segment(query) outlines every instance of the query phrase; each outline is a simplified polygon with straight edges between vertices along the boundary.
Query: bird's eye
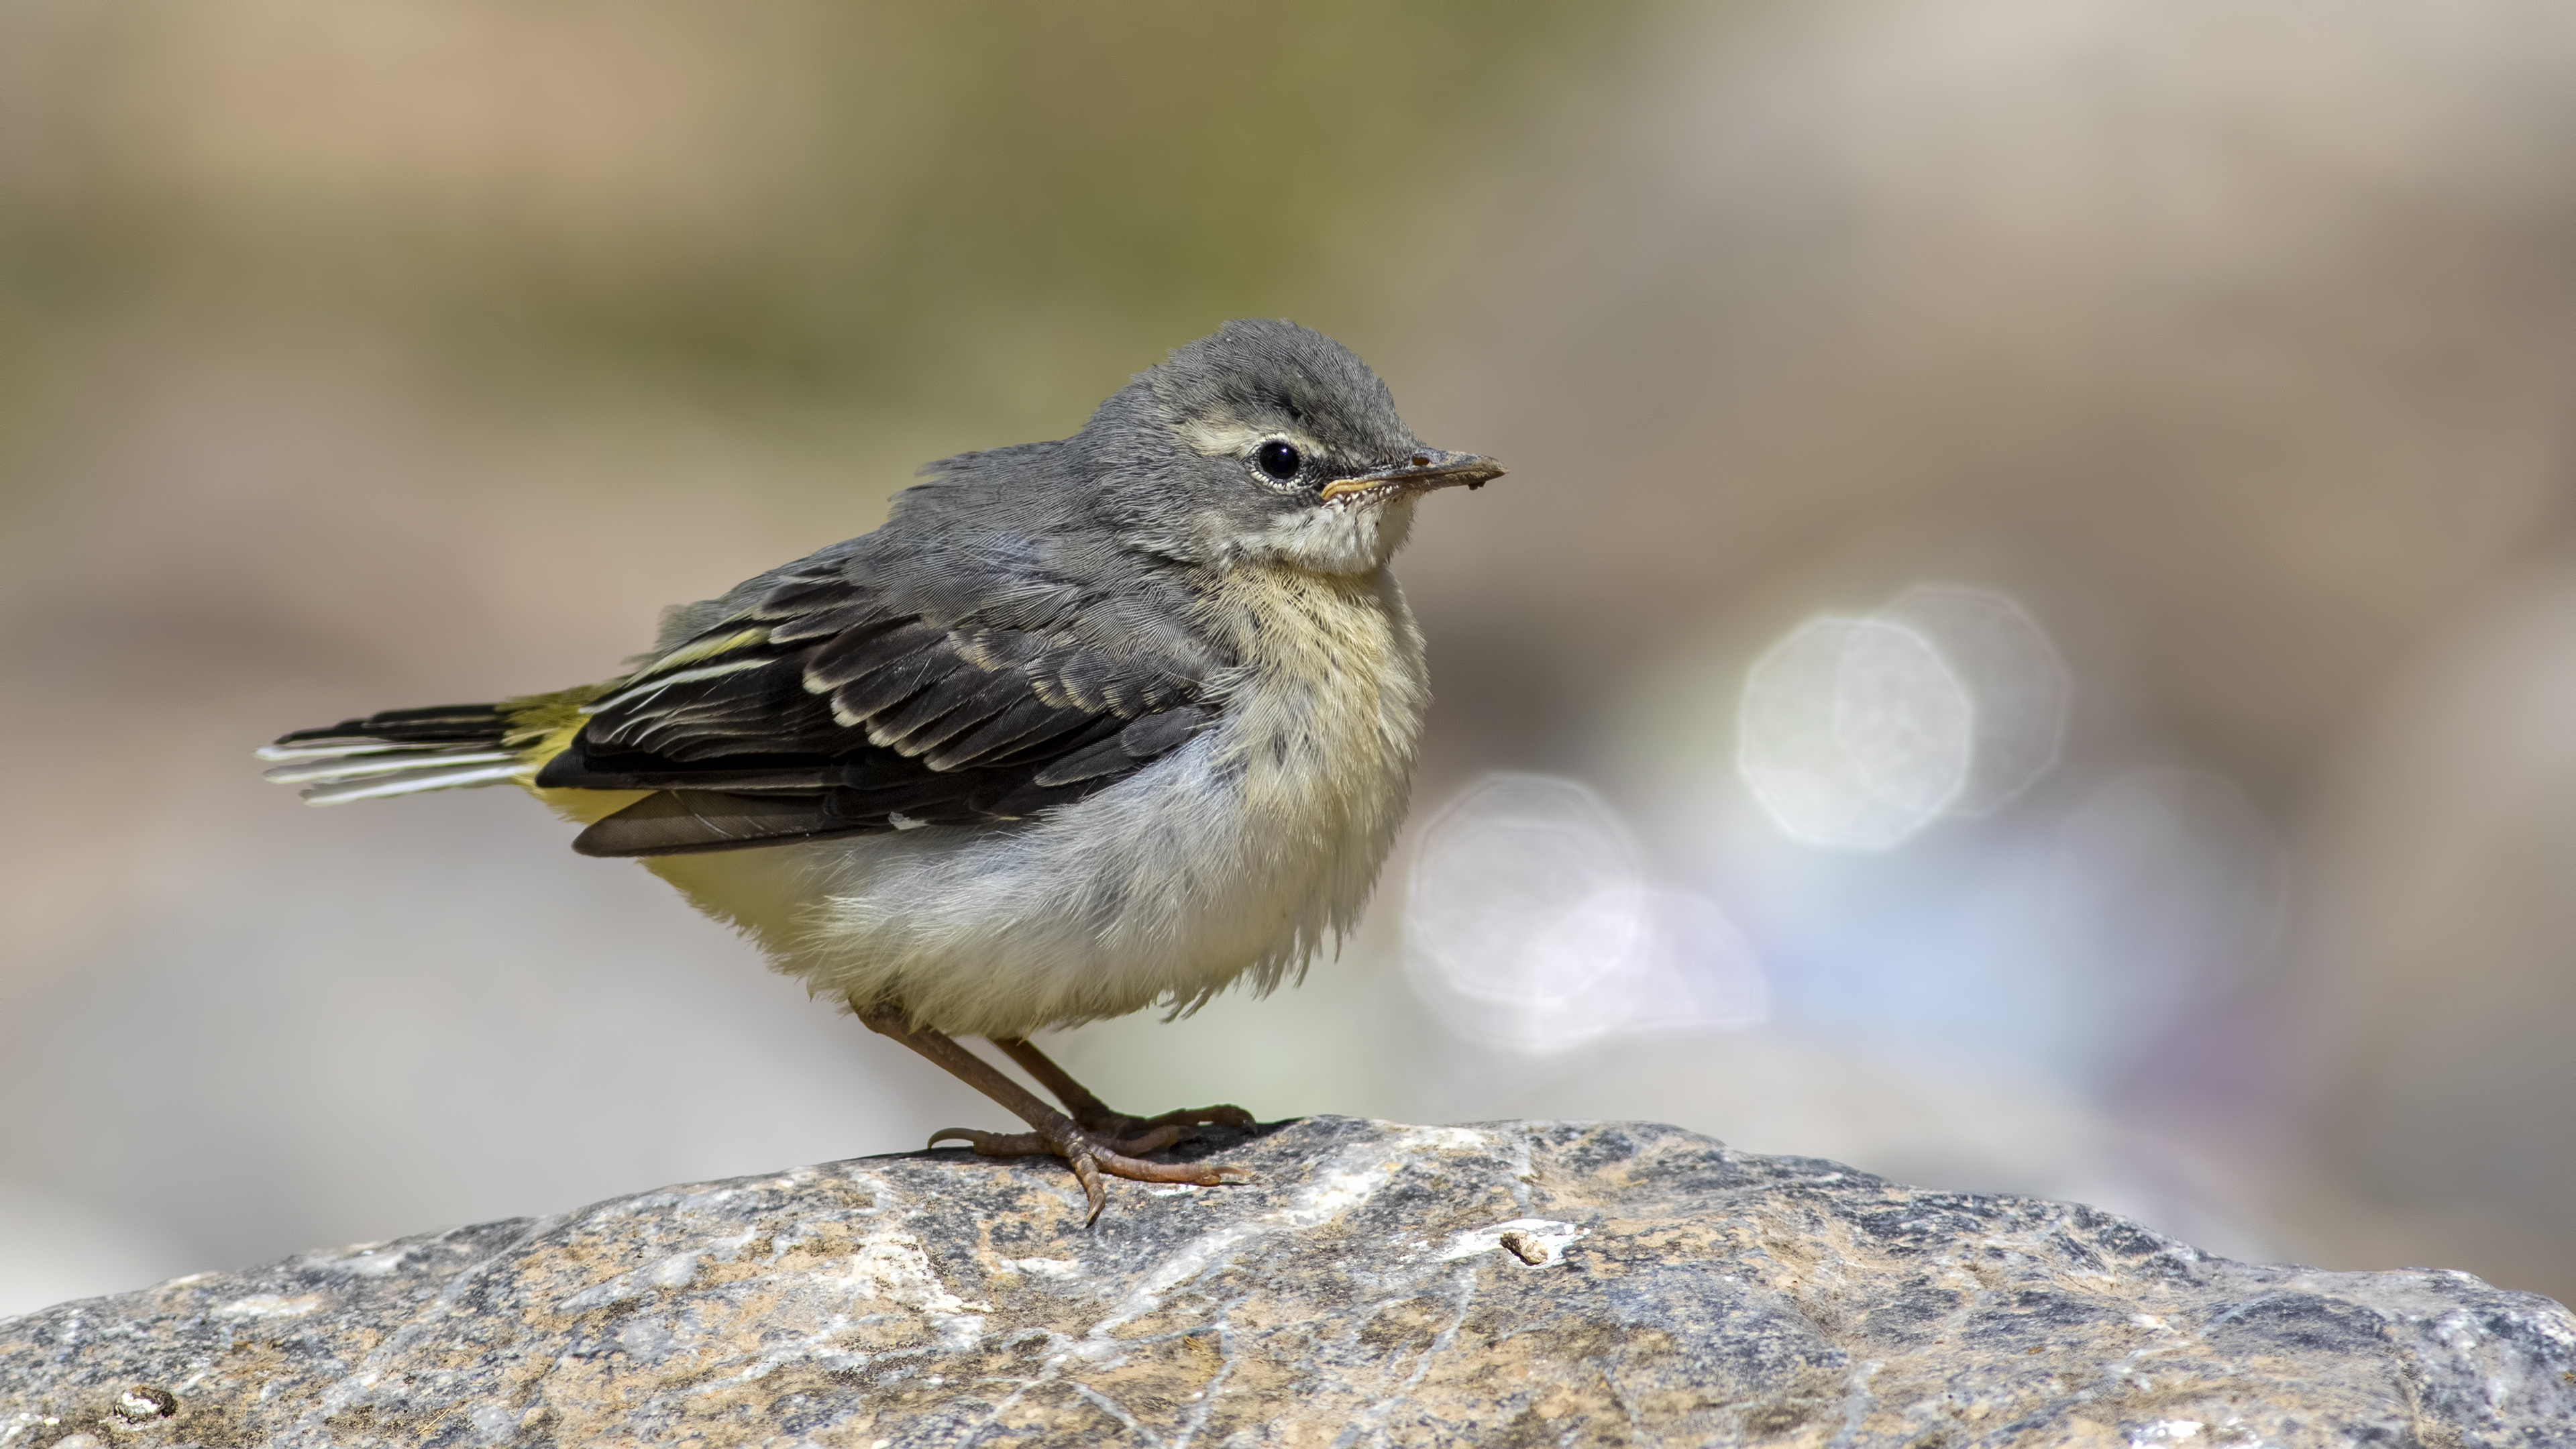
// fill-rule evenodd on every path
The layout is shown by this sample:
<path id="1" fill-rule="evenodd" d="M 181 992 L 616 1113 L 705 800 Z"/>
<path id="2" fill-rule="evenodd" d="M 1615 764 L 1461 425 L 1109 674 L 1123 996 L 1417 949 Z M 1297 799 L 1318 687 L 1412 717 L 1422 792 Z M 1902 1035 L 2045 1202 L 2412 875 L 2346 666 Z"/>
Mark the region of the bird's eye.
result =
<path id="1" fill-rule="evenodd" d="M 1260 445 L 1253 456 L 1257 466 L 1272 479 L 1285 481 L 1294 477 L 1304 461 L 1297 447 L 1283 441 L 1273 440 Z"/>

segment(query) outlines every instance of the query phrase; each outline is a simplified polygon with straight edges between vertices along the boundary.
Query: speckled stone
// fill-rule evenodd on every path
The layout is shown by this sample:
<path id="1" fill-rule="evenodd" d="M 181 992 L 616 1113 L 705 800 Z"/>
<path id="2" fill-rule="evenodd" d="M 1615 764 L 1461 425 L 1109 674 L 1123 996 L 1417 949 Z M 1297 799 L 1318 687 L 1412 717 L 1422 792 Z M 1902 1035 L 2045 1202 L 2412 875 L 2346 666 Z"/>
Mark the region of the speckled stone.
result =
<path id="1" fill-rule="evenodd" d="M 546 1219 L 500 1222 L 214 1275 L 0 1321 L 0 1449 L 99 1445 L 966 1444 L 1595 1444 L 2389 1446 L 2576 1446 L 2576 1322 L 2560 1305 L 2451 1272 L 2335 1273 L 2221 1260 L 2081 1205 L 1916 1191 L 1822 1161 L 1746 1155 L 1677 1129 L 1639 1124 L 1509 1124 L 1439 1129 L 1321 1117 L 1211 1146 L 1259 1181 L 1215 1190 L 1114 1185 L 1109 1214 L 1086 1232 L 1080 1194 L 1060 1165 L 917 1153 L 646 1193 Z"/>

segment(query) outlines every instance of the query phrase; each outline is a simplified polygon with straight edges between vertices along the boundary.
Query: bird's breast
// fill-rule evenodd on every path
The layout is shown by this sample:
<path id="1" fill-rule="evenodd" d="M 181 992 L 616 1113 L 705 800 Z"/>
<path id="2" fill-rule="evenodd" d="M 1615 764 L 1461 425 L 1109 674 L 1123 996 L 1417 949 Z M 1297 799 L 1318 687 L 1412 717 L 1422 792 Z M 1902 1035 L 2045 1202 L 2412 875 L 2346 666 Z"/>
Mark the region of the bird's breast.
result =
<path id="1" fill-rule="evenodd" d="M 1243 662 L 1221 684 L 1222 722 L 1214 744 L 1222 766 L 1237 779 L 1247 819 L 1312 852 L 1338 926 L 1357 914 L 1403 815 L 1429 691 L 1422 639 L 1393 577 L 1384 570 L 1357 578 L 1281 569 L 1248 569 L 1226 580 L 1210 606 Z"/>

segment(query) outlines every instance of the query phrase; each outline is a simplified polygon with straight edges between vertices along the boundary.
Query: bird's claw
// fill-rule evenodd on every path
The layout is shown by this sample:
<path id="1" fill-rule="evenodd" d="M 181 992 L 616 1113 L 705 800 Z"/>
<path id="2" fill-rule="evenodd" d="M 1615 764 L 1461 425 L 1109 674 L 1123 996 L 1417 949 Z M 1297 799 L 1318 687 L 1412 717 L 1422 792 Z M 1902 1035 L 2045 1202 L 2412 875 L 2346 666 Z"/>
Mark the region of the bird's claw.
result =
<path id="1" fill-rule="evenodd" d="M 1166 1147 L 1183 1135 L 1185 1123 L 1163 1122 L 1133 1137 L 1104 1141 L 1084 1131 L 996 1133 L 967 1128 L 945 1128 L 929 1137 L 930 1148 L 949 1140 L 966 1142 L 978 1155 L 994 1157 L 1053 1155 L 1066 1160 L 1083 1187 L 1089 1206 L 1086 1225 L 1096 1220 L 1107 1203 L 1103 1174 L 1139 1181 L 1214 1186 L 1251 1180 L 1251 1174 L 1242 1168 L 1200 1163 L 1163 1164 L 1140 1160 L 1137 1155 Z"/>
<path id="2" fill-rule="evenodd" d="M 1085 1130 L 1097 1135 L 1126 1137 L 1169 1126 L 1185 1127 L 1206 1124 L 1215 1124 L 1247 1132 L 1255 1129 L 1257 1123 L 1249 1112 L 1237 1106 L 1220 1104 L 1206 1107 L 1174 1110 L 1146 1119 L 1112 1111 L 1081 1122 Z"/>

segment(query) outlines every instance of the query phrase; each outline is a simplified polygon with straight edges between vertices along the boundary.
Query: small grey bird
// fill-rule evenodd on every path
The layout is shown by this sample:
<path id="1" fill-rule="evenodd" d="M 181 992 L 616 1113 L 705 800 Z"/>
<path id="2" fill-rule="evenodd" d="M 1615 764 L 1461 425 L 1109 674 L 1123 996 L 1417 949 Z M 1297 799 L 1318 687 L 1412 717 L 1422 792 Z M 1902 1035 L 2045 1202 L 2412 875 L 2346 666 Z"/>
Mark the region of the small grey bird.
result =
<path id="1" fill-rule="evenodd" d="M 1101 1176 L 1214 1185 L 1230 1169 L 1139 1161 L 1200 1123 L 1251 1124 L 1239 1107 L 1209 1107 L 1140 1118 L 1113 1111 L 1034 1048 L 1030 1033 L 1162 1005 L 1185 1012 L 1242 978 L 1268 992 L 1356 921 L 1404 814 L 1428 690 L 1422 640 L 1389 567 L 1424 492 L 1501 476 L 1491 459 L 1423 447 L 1399 417 L 1388 389 L 1354 354 L 1320 333 L 1283 321 L 1234 321 L 1133 379 L 1069 439 L 964 454 L 929 466 L 879 529 L 752 578 L 718 599 L 667 609 L 654 647 L 609 682 L 491 704 L 399 710 L 287 735 L 260 753 L 314 805 L 514 781 L 584 828 L 573 844 L 584 855 L 641 858 L 701 910 L 746 932 L 779 968 L 974 1086 L 1029 1124 L 1029 1133 L 939 1132 L 990 1156 L 1054 1154 L 1072 1165 L 1096 1217 L 1105 1200 Z M 1064 1104 L 1059 1113 L 953 1038 L 986 1035 Z"/>

